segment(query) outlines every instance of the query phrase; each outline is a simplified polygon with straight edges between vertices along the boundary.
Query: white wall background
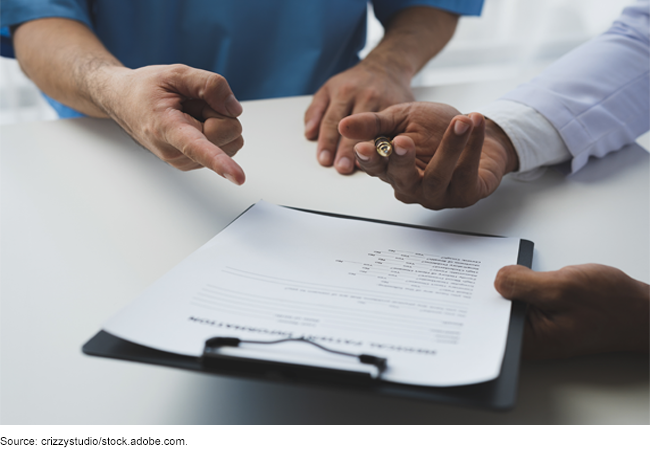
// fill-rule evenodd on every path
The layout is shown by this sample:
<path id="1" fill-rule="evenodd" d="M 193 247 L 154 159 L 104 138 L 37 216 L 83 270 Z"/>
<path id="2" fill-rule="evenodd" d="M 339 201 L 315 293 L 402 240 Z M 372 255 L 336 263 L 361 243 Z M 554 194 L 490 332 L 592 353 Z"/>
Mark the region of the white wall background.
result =
<path id="1" fill-rule="evenodd" d="M 503 80 L 528 74 L 533 75 L 555 59 L 581 43 L 606 30 L 629 0 L 486 0 L 482 17 L 462 17 L 454 39 L 443 52 L 423 69 L 412 82 L 416 86 L 426 86 L 458 83 L 479 80 Z M 0 124 L 39 120 L 56 120 L 56 114 L 40 95 L 37 89 L 22 73 L 14 60 L 0 57 Z M 373 16 L 369 15 L 368 44 L 362 55 L 367 53 L 382 37 L 383 29 Z"/>

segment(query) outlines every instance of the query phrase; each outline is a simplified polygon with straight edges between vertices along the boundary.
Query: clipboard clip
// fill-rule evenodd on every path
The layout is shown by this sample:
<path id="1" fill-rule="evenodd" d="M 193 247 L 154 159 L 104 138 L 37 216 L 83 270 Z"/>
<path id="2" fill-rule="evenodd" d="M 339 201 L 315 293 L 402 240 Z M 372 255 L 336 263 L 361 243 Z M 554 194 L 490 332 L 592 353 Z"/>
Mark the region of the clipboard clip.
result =
<path id="1" fill-rule="evenodd" d="M 339 381 L 345 383 L 366 384 L 379 379 L 387 367 L 387 358 L 365 354 L 354 354 L 331 349 L 311 340 L 303 338 L 287 338 L 269 341 L 244 340 L 232 337 L 214 337 L 206 340 L 202 359 L 202 363 L 205 367 L 223 370 L 228 369 L 240 372 L 252 372 L 257 374 L 261 372 L 269 378 L 296 381 L 302 379 L 326 381 Z M 356 358 L 360 363 L 371 365 L 377 368 L 377 376 L 373 378 L 370 373 L 301 365 L 274 361 L 251 359 L 226 355 L 218 351 L 223 347 L 237 347 L 241 344 L 252 344 L 271 345 L 286 342 L 304 342 L 325 351 L 344 356 Z"/>

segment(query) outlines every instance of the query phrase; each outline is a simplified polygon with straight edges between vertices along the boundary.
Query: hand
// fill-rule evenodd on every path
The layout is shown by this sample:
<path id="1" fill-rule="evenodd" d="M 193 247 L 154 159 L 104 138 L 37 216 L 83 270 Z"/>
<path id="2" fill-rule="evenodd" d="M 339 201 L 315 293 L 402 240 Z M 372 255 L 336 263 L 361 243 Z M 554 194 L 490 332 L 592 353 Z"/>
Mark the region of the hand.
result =
<path id="1" fill-rule="evenodd" d="M 317 158 L 320 164 L 324 166 L 334 165 L 337 171 L 342 174 L 351 174 L 355 169 L 355 158 L 353 147 L 357 140 L 341 137 L 338 131 L 339 121 L 352 113 L 379 111 L 393 104 L 410 101 L 414 99 L 410 86 L 410 77 L 398 75 L 392 71 L 390 66 L 380 66 L 375 63 L 364 60 L 356 66 L 331 78 L 318 90 L 305 114 L 305 136 L 310 140 L 318 139 Z"/>
<path id="2" fill-rule="evenodd" d="M 232 93 L 226 80 L 218 74 L 181 65 L 149 66 L 133 70 L 122 67 L 107 67 L 97 92 L 96 104 L 101 105 L 106 112 L 139 143 L 164 161 L 183 171 L 206 167 L 240 186 L 245 180 L 244 171 L 230 158 L 243 146 L 242 129 L 238 117 L 243 109 Z"/>
<path id="3" fill-rule="evenodd" d="M 519 300 L 528 304 L 523 353 L 526 358 L 554 358 L 615 351 L 631 351 L 648 353 L 649 341 L 649 321 L 650 287 L 646 284 L 631 278 L 618 269 L 598 264 L 569 266 L 554 272 L 535 272 L 522 266 L 506 266 L 498 272 L 495 282 L 496 290 L 508 299 Z"/>
<path id="4" fill-rule="evenodd" d="M 468 116 L 461 115 L 455 108 L 444 104 L 423 102 L 396 105 L 378 113 L 367 113 L 350 116 L 341 121 L 339 128 L 342 135 L 351 139 L 372 140 L 378 136 L 393 137 L 394 153 L 386 159 L 377 153 L 373 141 L 356 143 L 355 150 L 359 167 L 370 175 L 378 177 L 393 186 L 397 200 L 407 203 L 419 203 L 428 208 L 436 210 L 452 207 L 463 207 L 471 205 L 491 194 L 498 186 L 505 173 L 516 170 L 518 163 L 517 155 L 507 135 L 495 123 L 485 120 L 479 113 L 473 113 Z"/>

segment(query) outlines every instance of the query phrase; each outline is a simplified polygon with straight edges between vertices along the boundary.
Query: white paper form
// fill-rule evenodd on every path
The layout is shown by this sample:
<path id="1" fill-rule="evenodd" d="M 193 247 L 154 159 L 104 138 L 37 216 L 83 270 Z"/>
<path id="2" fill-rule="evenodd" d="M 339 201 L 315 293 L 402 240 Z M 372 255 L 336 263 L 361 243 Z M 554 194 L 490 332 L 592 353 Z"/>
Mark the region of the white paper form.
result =
<path id="1" fill-rule="evenodd" d="M 155 283 L 130 305 L 105 324 L 104 330 L 120 338 L 156 349 L 185 355 L 200 356 L 206 340 L 217 335 L 252 340 L 269 340 L 304 337 L 336 350 L 357 354 L 364 353 L 387 358 L 389 366 L 381 378 L 390 381 L 425 386 L 453 386 L 487 381 L 498 377 L 504 353 L 510 314 L 510 302 L 502 298 L 493 287 L 496 274 L 501 267 L 516 263 L 520 239 L 470 236 L 326 216 L 292 210 L 261 201 Z M 288 343 L 266 346 L 244 345 L 226 351 L 231 354 L 249 357 L 357 370 L 361 364 L 352 358 L 331 354 L 304 343 Z"/>

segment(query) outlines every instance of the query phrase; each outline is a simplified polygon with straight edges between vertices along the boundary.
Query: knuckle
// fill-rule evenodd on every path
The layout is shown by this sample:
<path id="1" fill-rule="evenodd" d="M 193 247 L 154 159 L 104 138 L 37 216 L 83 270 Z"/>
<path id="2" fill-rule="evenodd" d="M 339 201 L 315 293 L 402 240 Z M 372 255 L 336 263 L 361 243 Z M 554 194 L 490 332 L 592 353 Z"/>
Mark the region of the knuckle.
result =
<path id="1" fill-rule="evenodd" d="M 373 87 L 366 87 L 359 97 L 362 101 L 366 103 L 375 103 L 382 98 L 382 94 L 377 88 Z"/>
<path id="2" fill-rule="evenodd" d="M 345 98 L 349 97 L 355 93 L 357 89 L 357 85 L 353 83 L 349 82 L 343 82 L 338 88 L 338 93 Z"/>
<path id="3" fill-rule="evenodd" d="M 229 156 L 231 157 L 235 155 L 243 146 L 244 144 L 244 140 L 241 136 L 224 146 L 221 147 L 224 152 L 225 153 Z"/>
<path id="4" fill-rule="evenodd" d="M 243 136 L 239 136 L 235 141 L 235 144 L 237 151 L 243 147 L 244 145 L 244 140 Z"/>
<path id="5" fill-rule="evenodd" d="M 186 74 L 189 69 L 189 67 L 185 65 L 181 64 L 172 64 L 167 66 L 162 75 L 168 79 L 175 79 L 182 76 Z"/>
<path id="6" fill-rule="evenodd" d="M 204 132 L 210 141 L 217 145 L 229 143 L 241 136 L 242 130 L 241 123 L 235 119 L 226 119 L 208 118 L 204 124 Z"/>
<path id="7" fill-rule="evenodd" d="M 401 202 L 408 204 L 418 203 L 417 202 L 413 196 L 402 191 L 395 189 L 394 193 L 394 197 Z"/>
<path id="8" fill-rule="evenodd" d="M 330 129 L 337 130 L 333 133 L 330 131 L 331 134 L 336 134 L 336 136 L 339 136 L 338 129 L 338 125 L 341 119 L 341 118 L 335 116 L 330 114 L 328 114 L 323 118 L 322 125 L 324 128 L 332 130 Z"/>
<path id="9" fill-rule="evenodd" d="M 438 194 L 434 192 L 420 191 L 420 193 L 417 197 L 421 199 L 418 203 L 428 209 L 438 211 L 450 207 L 448 199 L 443 195 Z"/>
<path id="10" fill-rule="evenodd" d="M 221 75 L 217 73 L 209 73 L 209 74 L 206 80 L 206 85 L 211 85 L 217 87 L 218 87 L 227 83 L 226 78 Z"/>
<path id="11" fill-rule="evenodd" d="M 178 63 L 174 63 L 169 65 L 169 69 L 171 72 L 182 73 L 186 72 L 189 68 L 189 67 L 183 64 Z"/>
<path id="12" fill-rule="evenodd" d="M 228 119 L 229 123 L 232 128 L 233 133 L 237 136 L 239 136 L 242 134 L 243 130 L 242 126 L 240 121 L 236 119 Z"/>

